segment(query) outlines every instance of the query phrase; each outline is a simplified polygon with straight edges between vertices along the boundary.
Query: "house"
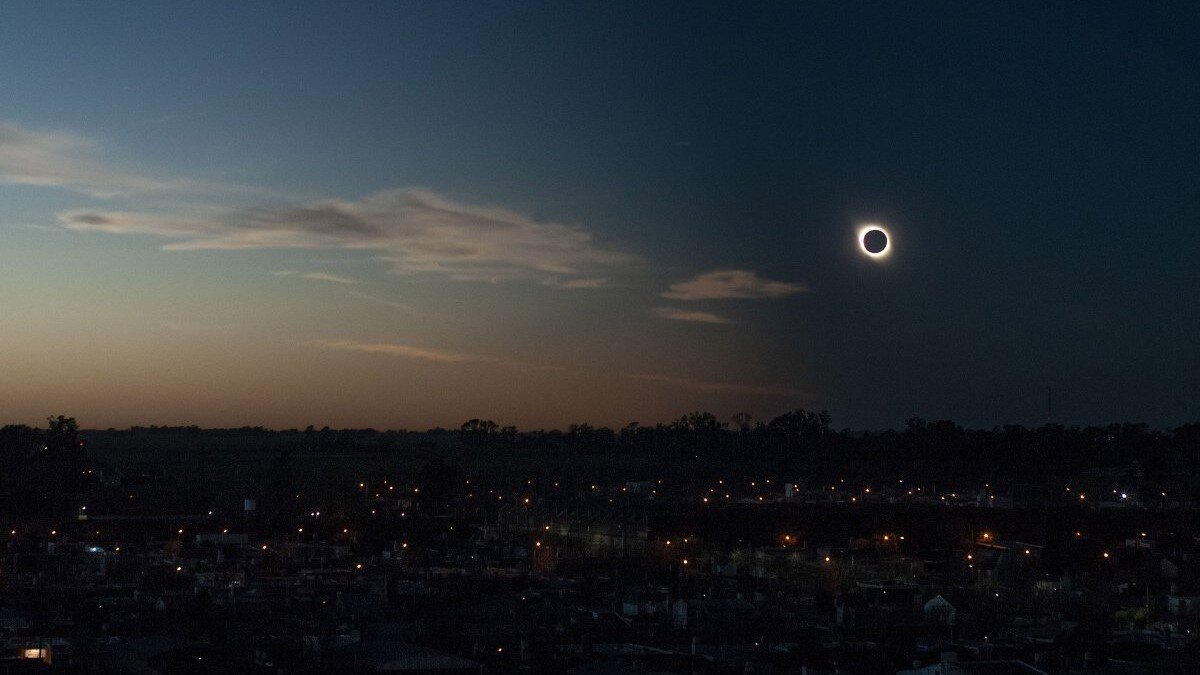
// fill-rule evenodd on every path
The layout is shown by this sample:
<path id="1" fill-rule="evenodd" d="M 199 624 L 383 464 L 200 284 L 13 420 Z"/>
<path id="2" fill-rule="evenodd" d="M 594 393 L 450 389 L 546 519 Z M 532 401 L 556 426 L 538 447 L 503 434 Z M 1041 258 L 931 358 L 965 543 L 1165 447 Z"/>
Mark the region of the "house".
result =
<path id="1" fill-rule="evenodd" d="M 954 625 L 957 611 L 955 607 L 940 594 L 925 603 L 924 608 L 924 612 L 926 617 L 931 620 L 946 625 Z"/>

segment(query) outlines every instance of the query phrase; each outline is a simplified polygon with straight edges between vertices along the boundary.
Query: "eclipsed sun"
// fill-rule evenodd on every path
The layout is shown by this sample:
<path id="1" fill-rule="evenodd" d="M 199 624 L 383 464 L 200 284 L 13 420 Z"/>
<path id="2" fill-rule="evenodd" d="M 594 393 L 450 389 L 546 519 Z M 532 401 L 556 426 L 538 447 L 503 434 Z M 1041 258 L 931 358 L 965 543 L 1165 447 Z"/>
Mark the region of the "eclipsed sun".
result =
<path id="1" fill-rule="evenodd" d="M 860 247 L 865 254 L 873 258 L 885 258 L 891 253 L 891 236 L 879 225 L 867 225 L 860 228 L 858 235 Z"/>

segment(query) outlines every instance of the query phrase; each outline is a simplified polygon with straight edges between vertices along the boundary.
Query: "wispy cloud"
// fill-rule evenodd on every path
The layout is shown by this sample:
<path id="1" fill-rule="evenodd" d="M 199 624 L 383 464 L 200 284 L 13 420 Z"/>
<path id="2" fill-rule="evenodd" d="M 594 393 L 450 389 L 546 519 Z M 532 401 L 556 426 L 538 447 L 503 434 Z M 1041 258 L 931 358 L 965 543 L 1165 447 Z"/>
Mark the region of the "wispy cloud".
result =
<path id="1" fill-rule="evenodd" d="M 521 361 L 476 354 L 443 350 L 400 343 L 379 343 L 342 339 L 317 340 L 312 344 L 325 349 L 379 355 L 444 364 L 484 364 L 523 371 L 544 370 L 571 372 L 556 366 L 532 364 Z M 631 374 L 624 377 L 667 387 L 710 394 L 733 394 L 769 398 L 795 398 L 805 395 L 797 389 L 780 386 L 705 381 L 658 374 Z"/>
<path id="2" fill-rule="evenodd" d="M 482 364 L 515 372 L 549 371 L 561 373 L 572 372 L 567 369 L 559 366 L 527 361 L 517 358 L 458 352 L 399 343 L 377 343 L 346 339 L 326 339 L 313 342 L 315 346 L 327 349 L 397 357 L 446 364 Z"/>
<path id="3" fill-rule="evenodd" d="M 669 290 L 661 294 L 663 297 L 686 301 L 721 299 L 743 299 L 776 298 L 794 295 L 808 290 L 804 284 L 766 280 L 760 277 L 753 270 L 735 270 L 727 269 L 713 271 L 699 275 L 687 281 L 672 284 Z"/>
<path id="4" fill-rule="evenodd" d="M 224 333 L 230 333 L 240 330 L 240 327 L 234 324 L 224 323 L 212 323 L 195 320 L 169 320 L 162 322 L 161 326 L 163 329 L 175 332 L 194 333 L 207 333 L 211 334 Z"/>
<path id="5" fill-rule="evenodd" d="M 228 211 L 215 216 L 185 217 L 139 213 L 72 210 L 59 215 L 60 222 L 69 229 L 125 234 L 140 234 L 172 239 L 163 247 L 170 250 L 295 248 L 300 249 L 338 248 L 375 251 L 398 273 L 439 273 L 456 280 L 493 281 L 537 277 L 565 288 L 593 288 L 602 282 L 588 272 L 629 262 L 632 256 L 598 246 L 589 232 L 580 226 L 541 221 L 500 207 L 467 205 L 448 200 L 428 190 L 395 189 L 379 192 L 359 201 L 328 200 L 296 208 Z"/>
<path id="6" fill-rule="evenodd" d="M 320 272 L 310 272 L 306 273 L 290 270 L 276 271 L 274 276 L 287 277 L 294 277 L 312 280 L 348 285 L 357 283 L 356 279 Z"/>
<path id="7" fill-rule="evenodd" d="M 794 388 L 769 385 L 757 385 L 704 381 L 657 374 L 636 374 L 628 376 L 635 379 L 680 389 L 684 389 L 706 393 L 735 393 L 756 396 L 782 398 L 791 398 L 803 396 L 802 392 Z"/>
<path id="8" fill-rule="evenodd" d="M 609 284 L 603 273 L 634 260 L 634 256 L 603 246 L 582 226 L 538 219 L 498 206 L 465 204 L 427 190 L 399 188 L 377 192 L 359 200 L 331 199 L 305 202 L 303 198 L 239 184 L 224 184 L 186 179 L 162 179 L 150 172 L 128 172 L 104 156 L 98 143 L 70 133 L 34 130 L 0 121 L 0 183 L 59 187 L 103 198 L 154 191 L 166 193 L 176 204 L 160 212 L 86 209 L 67 210 L 58 214 L 59 223 L 69 230 L 164 238 L 164 250 L 322 249 L 349 249 L 375 252 L 396 274 L 437 273 L 453 280 L 494 282 L 530 278 L 560 289 L 596 289 Z M 253 208 L 239 206 L 250 196 L 290 206 Z M 336 275 L 314 273 L 294 275 L 338 284 L 348 281 Z"/>
<path id="9" fill-rule="evenodd" d="M 463 353 L 452 352 L 404 344 L 390 343 L 366 343 L 348 340 L 321 340 L 316 342 L 317 345 L 329 349 L 386 355 L 442 363 L 490 362 L 495 360 L 488 357 Z"/>
<path id="10" fill-rule="evenodd" d="M 658 307 L 651 310 L 652 314 L 660 318 L 671 320 L 688 322 L 712 324 L 725 324 L 730 323 L 728 320 L 714 313 L 703 311 L 692 311 L 668 307 Z"/>
<path id="11" fill-rule="evenodd" d="M 393 308 L 399 310 L 410 311 L 414 308 L 411 305 L 375 295 L 374 294 L 355 292 L 348 292 L 351 296 Z"/>
<path id="12" fill-rule="evenodd" d="M 191 218 L 175 216 L 157 216 L 148 214 L 121 212 L 103 212 L 92 210 L 78 209 L 63 212 L 58 215 L 59 222 L 66 228 L 75 231 L 90 231 L 121 235 L 136 235 L 184 237 L 195 237 L 214 236 L 221 230 L 218 225 L 202 218 Z"/>
<path id="13" fill-rule="evenodd" d="M 96 144 L 80 137 L 62 132 L 33 131 L 11 123 L 0 122 L 0 182 L 11 184 L 61 187 L 99 197 L 109 197 L 124 193 L 162 190 L 182 187 L 188 182 L 163 180 L 128 172 L 112 167 L 95 157 Z"/>
<path id="14" fill-rule="evenodd" d="M 580 278 L 570 279 L 548 278 L 543 280 L 543 284 L 554 288 L 565 289 L 590 289 L 603 288 L 609 285 L 609 278 Z"/>

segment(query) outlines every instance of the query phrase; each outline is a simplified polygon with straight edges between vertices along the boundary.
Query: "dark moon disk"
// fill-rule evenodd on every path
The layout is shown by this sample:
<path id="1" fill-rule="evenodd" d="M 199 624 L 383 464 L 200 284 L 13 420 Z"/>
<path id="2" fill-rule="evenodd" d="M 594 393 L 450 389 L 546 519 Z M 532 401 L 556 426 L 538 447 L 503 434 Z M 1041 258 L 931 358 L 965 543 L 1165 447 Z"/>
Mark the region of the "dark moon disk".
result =
<path id="1" fill-rule="evenodd" d="M 887 248 L 888 242 L 888 237 L 882 230 L 874 229 L 865 233 L 863 237 L 863 246 L 869 253 L 876 254 L 883 252 Z"/>

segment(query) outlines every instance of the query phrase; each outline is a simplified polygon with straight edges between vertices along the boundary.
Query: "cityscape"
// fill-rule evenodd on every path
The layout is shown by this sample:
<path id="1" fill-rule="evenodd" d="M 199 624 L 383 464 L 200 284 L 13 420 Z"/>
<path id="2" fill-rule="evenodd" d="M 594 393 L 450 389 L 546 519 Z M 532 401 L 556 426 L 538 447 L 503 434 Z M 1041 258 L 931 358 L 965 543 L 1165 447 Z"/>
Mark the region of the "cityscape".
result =
<path id="1" fill-rule="evenodd" d="M 1191 672 L 1200 620 L 1198 424 L 1160 433 L 1142 425 L 1009 427 L 983 431 L 912 418 L 901 432 L 834 432 L 827 414 L 796 410 L 763 423 L 742 415 L 732 424 L 695 412 L 669 424 L 524 432 L 476 418 L 455 429 L 411 431 L 164 427 L 82 431 L 73 418 L 53 417 L 45 430 L 15 424 L 1 428 L 7 540 L 2 565 L 6 669 L 28 660 L 49 669 L 109 672 L 673 672 L 696 673 Z"/>

